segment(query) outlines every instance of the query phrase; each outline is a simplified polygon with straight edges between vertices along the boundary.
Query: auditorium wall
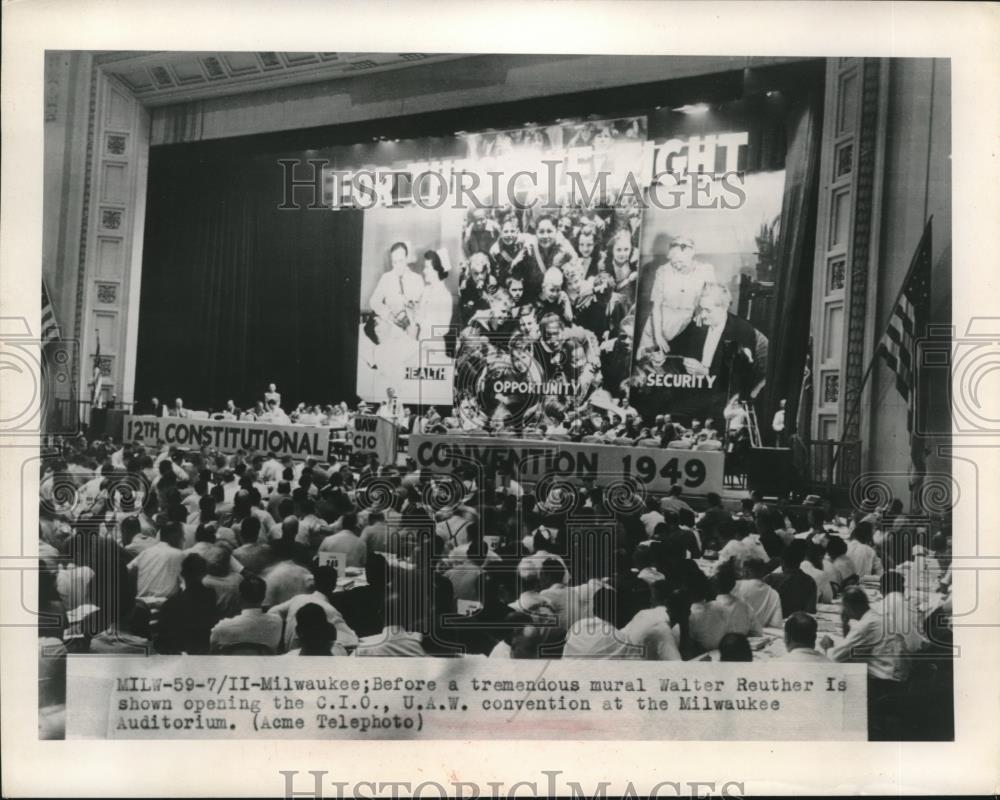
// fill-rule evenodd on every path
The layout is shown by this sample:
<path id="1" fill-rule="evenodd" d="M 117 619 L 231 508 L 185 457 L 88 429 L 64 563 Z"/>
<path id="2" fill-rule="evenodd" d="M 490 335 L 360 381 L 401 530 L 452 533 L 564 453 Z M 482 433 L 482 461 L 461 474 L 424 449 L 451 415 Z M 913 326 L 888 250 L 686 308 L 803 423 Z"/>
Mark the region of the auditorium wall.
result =
<path id="1" fill-rule="evenodd" d="M 50 386 L 57 397 L 90 398 L 92 371 L 96 362 L 103 376 L 103 400 L 129 400 L 134 379 L 138 302 L 145 213 L 149 112 L 120 80 L 101 67 L 120 54 L 50 51 L 45 55 L 44 166 L 42 275 L 49 291 L 74 379 Z"/>
<path id="2" fill-rule="evenodd" d="M 933 216 L 932 232 L 930 324 L 946 326 L 952 325 L 951 100 L 950 61 L 942 59 L 898 59 L 890 62 L 886 155 L 881 222 L 882 243 L 877 274 L 877 300 L 875 316 L 880 331 L 888 319 L 922 233 L 926 217 Z M 906 403 L 895 388 L 895 377 L 880 358 L 873 368 L 871 402 L 864 412 L 871 417 L 867 469 L 889 476 L 896 493 L 909 506 L 906 479 L 909 468 L 909 435 L 906 428 Z M 951 414 L 948 380 L 928 380 L 926 393 L 919 399 L 926 404 L 925 424 L 938 435 L 926 443 L 933 452 L 928 464 L 929 470 L 951 470 L 947 460 L 936 457 L 937 447 L 950 442 Z"/>

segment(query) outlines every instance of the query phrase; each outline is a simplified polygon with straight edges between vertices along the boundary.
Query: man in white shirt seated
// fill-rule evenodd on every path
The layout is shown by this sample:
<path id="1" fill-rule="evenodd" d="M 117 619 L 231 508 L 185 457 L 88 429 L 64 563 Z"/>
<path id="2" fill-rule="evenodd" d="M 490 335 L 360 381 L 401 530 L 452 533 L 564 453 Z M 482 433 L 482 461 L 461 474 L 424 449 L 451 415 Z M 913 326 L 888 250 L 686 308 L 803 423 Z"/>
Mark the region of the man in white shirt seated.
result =
<path id="1" fill-rule="evenodd" d="M 784 662 L 829 663 L 829 659 L 816 649 L 817 623 L 814 617 L 802 611 L 797 611 L 789 616 L 784 625 L 784 642 L 788 653 L 774 660 Z"/>
<path id="2" fill-rule="evenodd" d="M 328 597 L 336 589 L 337 575 L 336 571 L 329 567 L 321 567 L 315 570 L 315 578 L 308 592 L 298 594 L 283 602 L 268 609 L 268 615 L 275 615 L 284 622 L 283 650 L 292 651 L 300 646 L 297 630 L 297 614 L 300 609 L 309 604 L 315 604 L 323 610 L 327 620 L 336 630 L 336 642 L 333 647 L 333 655 L 347 655 L 346 648 L 355 646 L 359 641 L 355 632 L 347 623 L 342 615 L 329 601 Z"/>
<path id="3" fill-rule="evenodd" d="M 267 484 L 275 484 L 281 481 L 284 466 L 274 452 L 267 452 L 267 458 L 262 465 L 260 472 L 260 478 Z"/>
<path id="4" fill-rule="evenodd" d="M 555 610 L 541 594 L 542 590 L 548 586 L 542 584 L 542 568 L 546 561 L 550 559 L 562 565 L 563 569 L 562 583 L 569 582 L 569 573 L 560 557 L 543 551 L 539 551 L 523 557 L 518 564 L 517 573 L 517 583 L 520 593 L 518 597 L 507 605 L 514 611 L 529 613 L 536 611 L 541 606 L 555 615 Z"/>
<path id="5" fill-rule="evenodd" d="M 833 602 L 834 592 L 830 576 L 824 569 L 823 561 L 825 553 L 824 547 L 814 541 L 808 543 L 806 547 L 806 558 L 801 562 L 800 569 L 815 581 L 817 590 L 817 596 L 816 603 L 821 604 L 829 604 Z"/>
<path id="6" fill-rule="evenodd" d="M 291 424 L 289 417 L 278 405 L 276 399 L 272 398 L 267 402 L 267 409 L 259 419 L 259 421 L 277 425 L 286 425 Z"/>
<path id="7" fill-rule="evenodd" d="M 852 559 L 847 554 L 848 548 L 846 542 L 839 536 L 831 534 L 826 546 L 827 555 L 824 561 L 824 571 L 829 578 L 833 588 L 834 595 L 838 595 L 845 587 L 857 583 L 859 578 L 858 571 Z"/>
<path id="8" fill-rule="evenodd" d="M 219 484 L 222 488 L 223 497 L 220 506 L 225 506 L 221 508 L 217 505 L 216 512 L 221 517 L 226 515 L 232 508 L 236 495 L 239 491 L 239 485 L 236 480 L 234 470 L 227 465 L 222 471 L 219 477 Z"/>
<path id="9" fill-rule="evenodd" d="M 901 732 L 902 706 L 905 697 L 905 684 L 909 676 L 910 661 L 906 656 L 905 644 L 901 634 L 887 630 L 883 618 L 871 609 L 865 592 L 860 586 L 848 586 L 841 597 L 844 640 L 836 645 L 829 636 L 823 636 L 819 646 L 832 660 L 842 662 L 866 663 L 868 676 L 869 740 L 897 740 Z"/>
<path id="10" fill-rule="evenodd" d="M 901 683 L 909 676 L 909 662 L 900 657 L 904 650 L 902 636 L 885 630 L 882 617 L 873 611 L 868 601 L 868 596 L 860 586 L 848 586 L 841 597 L 841 616 L 844 626 L 844 640 L 836 645 L 829 636 L 824 636 L 819 645 L 833 661 L 859 662 L 868 664 L 868 676 L 877 680 Z"/>
<path id="11" fill-rule="evenodd" d="M 173 407 L 169 411 L 168 415 L 172 417 L 185 418 L 189 417 L 189 411 L 184 407 L 184 403 L 182 398 L 179 397 L 175 399 Z"/>
<path id="12" fill-rule="evenodd" d="M 358 523 L 357 515 L 353 513 L 343 514 L 340 520 L 341 530 L 325 537 L 319 545 L 318 552 L 329 552 L 342 554 L 345 559 L 345 567 L 363 568 L 365 564 L 367 555 L 367 548 L 365 543 L 357 533 Z"/>
<path id="13" fill-rule="evenodd" d="M 920 651 L 926 641 L 921 630 L 920 614 L 915 605 L 905 594 L 906 585 L 904 575 L 894 570 L 883 573 L 880 579 L 882 598 L 875 611 L 882 617 L 887 633 L 901 635 L 906 653 L 914 653 Z"/>
<path id="14" fill-rule="evenodd" d="M 226 526 L 237 530 L 251 517 L 257 519 L 259 526 L 259 540 L 265 544 L 277 535 L 276 525 L 271 515 L 266 511 L 253 503 L 255 496 L 246 490 L 240 490 L 234 494 L 232 512 L 228 517 L 220 513 L 220 518 Z M 241 533 L 241 539 L 247 541 L 246 537 Z"/>
<path id="15" fill-rule="evenodd" d="M 749 636 L 760 636 L 762 629 L 753 611 L 747 603 L 732 594 L 736 581 L 735 567 L 731 562 L 718 566 L 715 577 L 718 594 L 714 600 L 708 602 L 706 587 L 693 586 L 691 611 L 689 623 L 691 639 L 703 650 L 715 650 L 725 633 L 739 633 Z"/>
<path id="16" fill-rule="evenodd" d="M 362 528 L 361 539 L 365 545 L 369 556 L 375 553 L 395 552 L 395 544 L 390 540 L 396 537 L 390 537 L 390 532 L 382 511 L 374 511 L 367 512 L 367 524 Z"/>
<path id="17" fill-rule="evenodd" d="M 241 411 L 235 406 L 234 400 L 230 399 L 226 402 L 226 406 L 223 410 L 212 415 L 213 419 L 228 421 L 234 421 L 238 419 Z"/>
<path id="18" fill-rule="evenodd" d="M 880 576 L 883 571 L 882 563 L 872 545 L 873 535 L 872 523 L 863 521 L 857 523 L 853 529 L 847 544 L 847 554 L 855 566 L 859 578 L 873 575 Z"/>
<path id="19" fill-rule="evenodd" d="M 482 586 L 483 566 L 488 554 L 488 546 L 484 543 L 480 543 L 478 547 L 473 542 L 466 549 L 465 560 L 460 561 L 445 573 L 445 577 L 451 582 L 455 600 L 482 602 Z"/>
<path id="20" fill-rule="evenodd" d="M 763 581 L 768 572 L 766 565 L 762 560 L 755 558 L 744 562 L 743 569 L 744 578 L 737 581 L 733 591 L 733 595 L 742 599 L 749 605 L 754 612 L 761 627 L 780 627 L 782 623 L 782 609 L 780 597 L 777 591 Z"/>
<path id="21" fill-rule="evenodd" d="M 667 495 L 662 498 L 660 502 L 660 508 L 664 513 L 668 510 L 678 512 L 682 510 L 693 511 L 690 506 L 682 498 L 682 487 L 679 485 L 672 486 Z"/>
<path id="22" fill-rule="evenodd" d="M 287 558 L 271 565 L 262 571 L 261 576 L 265 581 L 267 588 L 263 606 L 269 608 L 282 603 L 297 595 L 312 592 L 314 585 L 314 579 L 310 570 L 290 559 Z"/>
<path id="23" fill-rule="evenodd" d="M 364 657 L 392 656 L 415 657 L 427 656 L 422 644 L 422 637 L 420 633 L 407 631 L 409 613 L 403 606 L 406 600 L 394 591 L 387 595 L 385 605 L 385 627 L 381 633 L 362 638 L 355 652 L 355 656 Z"/>
<path id="24" fill-rule="evenodd" d="M 593 615 L 593 599 L 595 594 L 606 585 L 598 579 L 592 579 L 586 583 L 573 586 L 568 585 L 566 566 L 560 559 L 548 555 L 544 560 L 538 574 L 541 589 L 537 595 L 541 602 L 553 610 L 563 631 L 568 630 L 576 621 Z"/>
<path id="25" fill-rule="evenodd" d="M 614 625 L 616 596 L 613 589 L 603 588 L 594 594 L 592 616 L 578 620 L 569 629 L 563 654 L 563 659 L 642 659 L 645 653 L 644 646 L 634 643 Z"/>
<path id="26" fill-rule="evenodd" d="M 99 510 L 103 507 L 104 503 L 98 505 L 99 501 L 107 500 L 107 493 L 103 489 L 104 482 L 113 476 L 113 468 L 109 463 L 105 463 L 98 473 L 94 473 L 79 489 L 77 495 L 77 504 L 75 510 L 77 517 L 90 513 L 92 509 Z"/>
<path id="27" fill-rule="evenodd" d="M 265 597 L 266 585 L 264 581 L 256 576 L 247 575 L 242 578 L 240 587 L 241 613 L 237 616 L 222 620 L 212 629 L 210 637 L 210 652 L 215 653 L 250 653 L 262 655 L 274 655 L 280 650 L 283 623 L 281 617 L 275 614 L 266 614 L 261 607 Z"/>
<path id="28" fill-rule="evenodd" d="M 735 537 L 725 544 L 719 554 L 718 560 L 720 564 L 732 560 L 739 566 L 746 561 L 755 558 L 767 562 L 769 558 L 756 533 L 750 533 L 753 525 L 742 520 L 737 520 L 735 524 L 731 529 Z"/>
<path id="29" fill-rule="evenodd" d="M 170 522 L 163 528 L 160 541 L 142 550 L 128 565 L 129 572 L 135 574 L 136 586 L 136 596 L 144 598 L 167 598 L 179 591 L 179 582 L 184 554 L 182 550 L 184 531 L 180 523 Z"/>
<path id="30" fill-rule="evenodd" d="M 647 538 L 652 538 L 657 525 L 665 521 L 664 517 L 660 510 L 660 501 L 656 498 L 652 496 L 647 498 L 647 511 L 639 517 L 644 528 Z"/>
<path id="31" fill-rule="evenodd" d="M 662 660 L 667 661 L 682 660 L 667 608 L 667 599 L 670 592 L 666 580 L 659 580 L 651 585 L 652 608 L 639 610 L 628 624 L 622 629 L 622 633 L 630 642 L 643 647 L 643 659 L 648 660 Z"/>
<path id="32" fill-rule="evenodd" d="M 295 540 L 315 550 L 322 544 L 336 531 L 321 518 L 315 514 L 315 500 L 300 492 L 297 496 L 293 491 L 293 496 L 296 500 L 296 506 L 298 514 L 298 529 Z M 356 527 L 356 517 L 347 522 Z M 350 566 L 364 566 L 360 564 L 350 564 Z"/>

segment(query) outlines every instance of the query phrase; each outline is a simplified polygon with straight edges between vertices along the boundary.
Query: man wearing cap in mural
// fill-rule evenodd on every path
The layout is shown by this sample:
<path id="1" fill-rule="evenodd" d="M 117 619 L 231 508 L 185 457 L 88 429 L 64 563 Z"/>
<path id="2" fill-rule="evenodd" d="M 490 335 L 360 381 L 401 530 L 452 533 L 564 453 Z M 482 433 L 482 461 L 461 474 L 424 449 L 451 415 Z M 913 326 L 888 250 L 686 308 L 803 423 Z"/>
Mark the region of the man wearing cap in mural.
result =
<path id="1" fill-rule="evenodd" d="M 658 267 L 650 296 L 650 313 L 643 330 L 638 349 L 640 353 L 650 349 L 657 348 L 665 353 L 670 352 L 670 341 L 684 331 L 693 320 L 696 306 L 705 284 L 715 282 L 715 272 L 712 264 L 695 260 L 694 240 L 686 236 L 676 236 L 671 243 L 667 255 L 667 262 Z"/>

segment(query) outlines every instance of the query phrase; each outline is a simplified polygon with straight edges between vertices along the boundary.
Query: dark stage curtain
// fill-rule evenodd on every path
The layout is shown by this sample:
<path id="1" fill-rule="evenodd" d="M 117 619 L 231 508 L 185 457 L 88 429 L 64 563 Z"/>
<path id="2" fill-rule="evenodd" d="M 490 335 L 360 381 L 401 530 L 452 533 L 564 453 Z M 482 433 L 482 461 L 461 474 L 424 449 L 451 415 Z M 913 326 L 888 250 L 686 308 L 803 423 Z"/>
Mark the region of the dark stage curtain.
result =
<path id="1" fill-rule="evenodd" d="M 815 92 L 802 98 L 800 107 L 789 116 L 785 182 L 782 206 L 774 301 L 775 317 L 771 325 L 766 389 L 759 407 L 764 412 L 761 421 L 767 431 L 780 399 L 787 399 L 786 424 L 790 430 L 795 428 L 804 367 L 808 353 L 812 295 L 812 282 L 822 121 L 822 92 Z"/>
<path id="2" fill-rule="evenodd" d="M 282 198 L 282 176 L 276 158 L 216 155 L 199 157 L 184 148 L 166 148 L 151 151 L 137 358 L 136 400 L 146 404 L 153 395 L 168 403 L 180 395 L 191 409 L 219 409 L 231 397 L 241 408 L 261 398 L 268 382 L 276 382 L 287 410 L 299 402 L 354 401 L 363 217 L 359 210 L 277 210 Z"/>

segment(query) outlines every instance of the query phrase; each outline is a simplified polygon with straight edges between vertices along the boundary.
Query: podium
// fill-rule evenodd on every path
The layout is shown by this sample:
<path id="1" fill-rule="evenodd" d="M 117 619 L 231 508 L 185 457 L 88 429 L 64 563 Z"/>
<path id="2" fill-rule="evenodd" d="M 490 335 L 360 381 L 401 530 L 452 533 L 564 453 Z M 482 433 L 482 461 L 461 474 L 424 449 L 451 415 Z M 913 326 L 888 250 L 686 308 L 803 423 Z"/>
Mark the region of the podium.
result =
<path id="1" fill-rule="evenodd" d="M 372 414 L 359 414 L 354 417 L 349 437 L 353 452 L 357 454 L 369 454 L 374 453 L 378 457 L 380 464 L 389 465 L 395 464 L 398 445 L 398 426 L 388 419 Z"/>
<path id="2" fill-rule="evenodd" d="M 747 451 L 746 460 L 747 488 L 751 491 L 757 491 L 765 495 L 781 496 L 798 489 L 799 477 L 795 469 L 791 448 L 761 447 L 752 447 Z"/>

